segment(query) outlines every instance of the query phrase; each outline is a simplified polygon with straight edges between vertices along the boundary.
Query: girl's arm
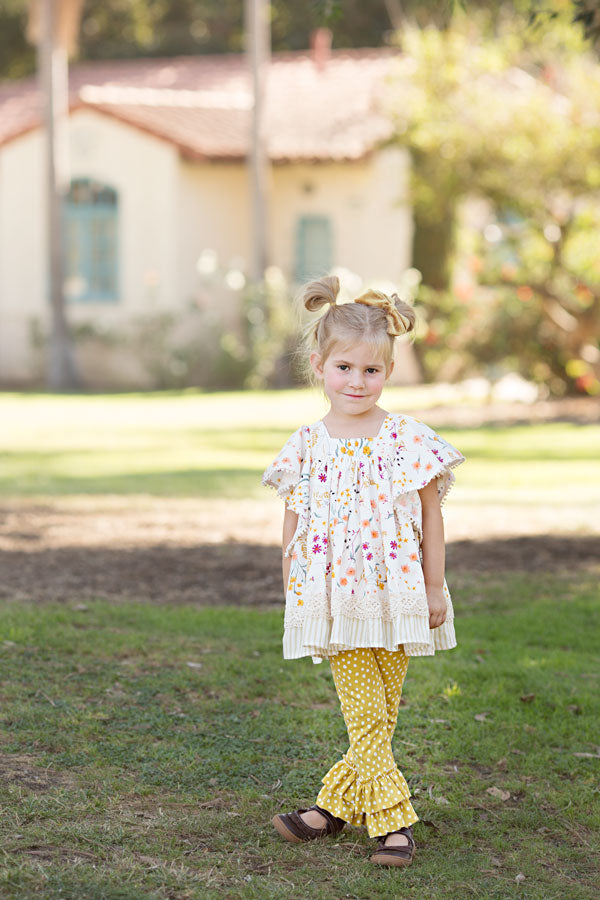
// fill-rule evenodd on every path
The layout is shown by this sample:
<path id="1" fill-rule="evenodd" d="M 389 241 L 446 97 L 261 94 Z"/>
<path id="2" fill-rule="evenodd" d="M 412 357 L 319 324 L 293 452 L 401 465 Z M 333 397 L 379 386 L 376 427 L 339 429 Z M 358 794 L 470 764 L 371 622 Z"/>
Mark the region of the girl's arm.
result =
<path id="1" fill-rule="evenodd" d="M 423 563 L 423 568 L 429 611 L 429 628 L 439 627 L 446 619 L 447 604 L 443 591 L 445 564 L 445 546 L 443 521 L 435 478 L 419 491 L 422 507 L 422 519 L 423 539 L 422 543 Z"/>
<path id="2" fill-rule="evenodd" d="M 286 505 L 283 523 L 282 548 L 282 566 L 284 586 L 284 592 L 287 592 L 287 587 L 289 579 L 291 563 L 291 557 L 283 557 L 286 548 L 292 539 L 297 527 L 298 519 L 298 514 L 289 510 Z"/>

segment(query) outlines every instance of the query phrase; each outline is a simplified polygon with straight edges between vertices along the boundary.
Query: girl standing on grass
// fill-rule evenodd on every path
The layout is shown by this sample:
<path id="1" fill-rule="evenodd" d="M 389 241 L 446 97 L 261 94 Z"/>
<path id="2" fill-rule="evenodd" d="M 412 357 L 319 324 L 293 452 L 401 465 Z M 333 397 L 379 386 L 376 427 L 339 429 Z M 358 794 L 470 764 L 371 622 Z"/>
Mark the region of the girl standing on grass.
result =
<path id="1" fill-rule="evenodd" d="M 384 865 L 410 865 L 415 849 L 411 825 L 419 819 L 410 802 L 410 790 L 393 757 L 392 742 L 409 656 L 427 656 L 456 646 L 452 604 L 444 576 L 445 554 L 441 503 L 455 478 L 451 469 L 465 459 L 460 452 L 425 425 L 406 415 L 388 413 L 376 404 L 393 367 L 394 338 L 412 330 L 415 318 L 413 309 L 397 297 L 370 290 L 349 303 L 336 304 L 340 281 L 332 275 L 306 285 L 302 296 L 307 310 L 329 309 L 306 333 L 311 370 L 327 396 L 331 407 L 323 419 L 296 429 L 262 477 L 263 484 L 273 486 L 286 503 L 283 528 L 283 574 L 286 597 L 283 645 L 284 659 L 311 656 L 316 664 L 328 658 L 350 741 L 348 752 L 325 775 L 314 807 L 274 816 L 272 823 L 285 840 L 300 842 L 340 833 L 346 823 L 366 826 L 369 836 L 380 839 L 370 861 Z"/>

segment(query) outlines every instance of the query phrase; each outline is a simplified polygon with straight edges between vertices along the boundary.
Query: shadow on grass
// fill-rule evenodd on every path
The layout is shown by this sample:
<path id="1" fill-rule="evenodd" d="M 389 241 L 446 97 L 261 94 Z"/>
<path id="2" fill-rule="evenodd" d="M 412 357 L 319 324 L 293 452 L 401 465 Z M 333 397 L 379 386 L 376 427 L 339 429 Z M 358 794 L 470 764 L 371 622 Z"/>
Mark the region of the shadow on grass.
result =
<path id="1" fill-rule="evenodd" d="M 60 547 L 55 549 L 9 550 L 3 552 L 0 580 L 0 598 L 21 601 L 75 601 L 98 598 L 156 603 L 204 605 L 282 606 L 283 590 L 280 572 L 280 548 L 267 545 L 231 542 L 227 544 L 201 544 L 192 548 L 160 544 L 129 548 Z M 447 565 L 449 585 L 471 575 L 517 573 L 566 573 L 592 571 L 598 567 L 600 558 L 600 536 L 537 535 L 478 541 L 463 540 L 447 544 Z"/>

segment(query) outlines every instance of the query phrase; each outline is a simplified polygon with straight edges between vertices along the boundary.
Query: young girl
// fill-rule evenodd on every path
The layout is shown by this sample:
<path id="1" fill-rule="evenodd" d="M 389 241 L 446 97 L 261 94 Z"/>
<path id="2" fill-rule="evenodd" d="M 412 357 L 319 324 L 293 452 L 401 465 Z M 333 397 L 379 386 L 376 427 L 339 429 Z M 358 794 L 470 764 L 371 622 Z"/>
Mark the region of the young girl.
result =
<path id="1" fill-rule="evenodd" d="M 408 784 L 395 763 L 391 743 L 409 656 L 427 656 L 456 646 L 451 599 L 444 579 L 444 535 L 440 505 L 455 478 L 450 469 L 463 461 L 462 454 L 427 426 L 406 415 L 389 413 L 376 404 L 393 367 L 393 338 L 413 330 L 415 311 L 397 297 L 370 290 L 349 303 L 337 304 L 338 278 L 326 277 L 305 286 L 304 305 L 313 312 L 326 305 L 329 310 L 308 328 L 309 362 L 331 405 L 325 417 L 294 432 L 262 477 L 263 484 L 273 486 L 286 503 L 283 527 L 283 575 L 286 594 L 283 653 L 286 660 L 310 655 L 316 664 L 328 658 L 349 736 L 350 748 L 325 776 L 314 807 L 274 816 L 272 823 L 283 838 L 296 843 L 339 833 L 347 823 L 363 826 L 380 841 L 370 861 L 385 865 L 410 865 L 415 848 L 411 825 L 419 819 L 411 804 Z"/>

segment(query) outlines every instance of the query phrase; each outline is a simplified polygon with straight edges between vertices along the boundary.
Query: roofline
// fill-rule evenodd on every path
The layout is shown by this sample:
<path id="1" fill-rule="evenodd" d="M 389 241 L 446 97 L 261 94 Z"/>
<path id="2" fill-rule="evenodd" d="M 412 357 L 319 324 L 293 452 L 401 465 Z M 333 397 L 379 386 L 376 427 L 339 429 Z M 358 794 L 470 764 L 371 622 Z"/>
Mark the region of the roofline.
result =
<path id="1" fill-rule="evenodd" d="M 154 129 L 141 123 L 131 121 L 127 116 L 121 115 L 113 109 L 106 109 L 102 105 L 89 103 L 77 97 L 69 103 L 69 116 L 82 110 L 88 110 L 105 116 L 128 126 L 176 148 L 182 157 L 190 161 L 201 162 L 242 163 L 247 162 L 248 154 L 239 153 L 223 154 L 205 154 L 194 150 L 187 145 Z M 310 164 L 323 163 L 360 162 L 370 157 L 381 140 L 375 145 L 358 156 L 341 155 L 338 157 L 326 156 L 277 156 L 269 160 L 271 165 Z M 15 140 L 25 136 L 31 132 L 43 128 L 42 122 L 33 122 L 20 130 L 8 135 L 4 140 L 0 140 L 0 150 Z"/>

